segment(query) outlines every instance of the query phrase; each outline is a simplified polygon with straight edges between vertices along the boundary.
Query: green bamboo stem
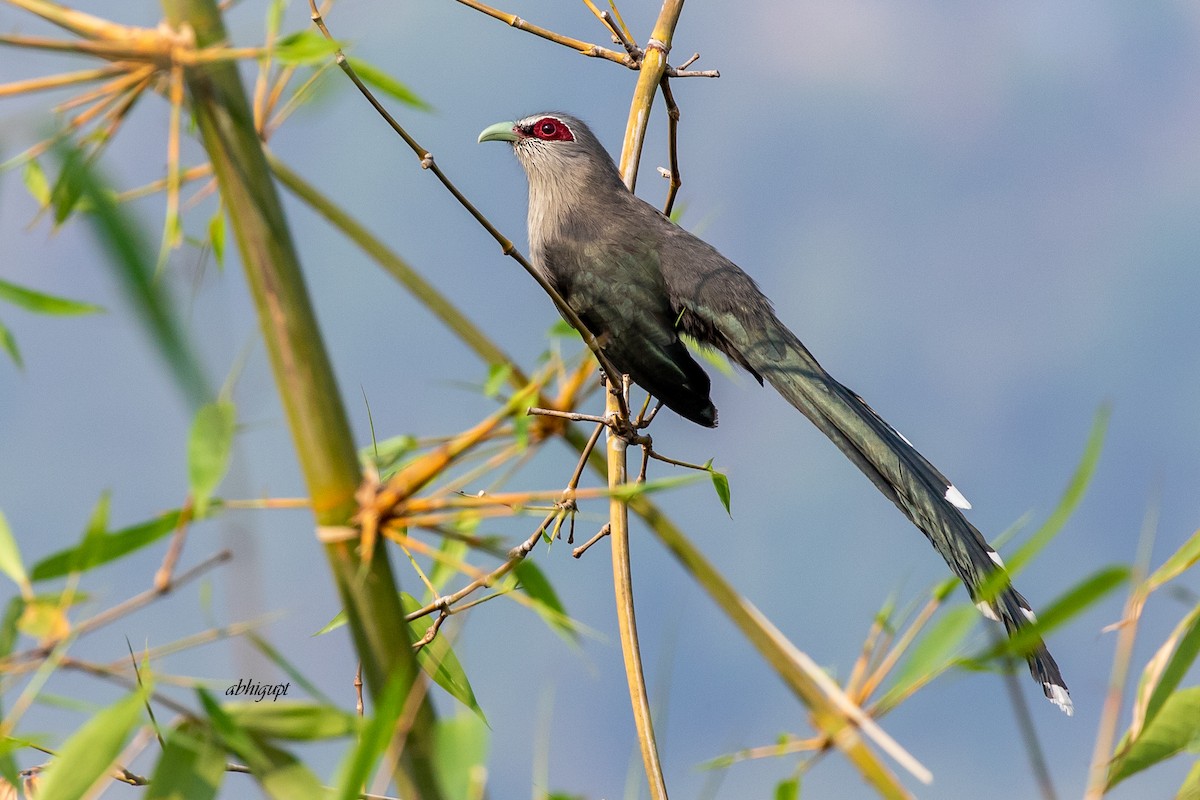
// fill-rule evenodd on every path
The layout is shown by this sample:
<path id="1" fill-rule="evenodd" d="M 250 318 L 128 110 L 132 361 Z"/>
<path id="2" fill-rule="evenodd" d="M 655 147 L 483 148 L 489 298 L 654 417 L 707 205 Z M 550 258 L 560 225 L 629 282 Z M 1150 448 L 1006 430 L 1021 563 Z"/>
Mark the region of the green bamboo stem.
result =
<path id="1" fill-rule="evenodd" d="M 317 523 L 321 531 L 345 531 L 346 537 L 324 536 L 326 552 L 344 606 L 369 691 L 377 696 L 391 676 L 398 675 L 411 687 L 419 675 L 385 548 L 377 548 L 369 563 L 359 561 L 350 522 L 358 506 L 354 496 L 361 479 L 353 438 L 302 276 L 299 263 L 236 65 L 226 62 L 189 68 L 186 75 L 195 123 L 210 158 L 233 229 Z M 395 779 L 404 797 L 441 798 L 432 765 L 432 710 L 426 701 L 412 728 Z M 216 0 L 162 0 L 169 23 L 175 27 L 190 26 L 200 47 L 221 45 L 227 38 Z"/>

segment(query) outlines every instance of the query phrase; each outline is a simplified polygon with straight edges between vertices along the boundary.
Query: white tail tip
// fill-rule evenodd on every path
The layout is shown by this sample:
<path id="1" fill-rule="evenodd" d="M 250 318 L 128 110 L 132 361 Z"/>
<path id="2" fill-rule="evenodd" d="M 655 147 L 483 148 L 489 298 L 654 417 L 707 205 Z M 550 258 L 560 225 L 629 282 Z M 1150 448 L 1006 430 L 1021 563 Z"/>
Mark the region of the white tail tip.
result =
<path id="1" fill-rule="evenodd" d="M 971 504 L 959 490 L 952 484 L 947 487 L 943 498 L 959 509 L 968 510 L 972 508 Z"/>
<path id="2" fill-rule="evenodd" d="M 1001 621 L 998 615 L 989 602 L 985 601 L 981 601 L 975 604 L 976 608 L 987 618 L 993 621 L 999 622 Z"/>
<path id="3" fill-rule="evenodd" d="M 1068 716 L 1073 716 L 1073 703 L 1066 689 L 1061 686 L 1046 683 L 1044 685 L 1048 699 L 1057 706 Z"/>

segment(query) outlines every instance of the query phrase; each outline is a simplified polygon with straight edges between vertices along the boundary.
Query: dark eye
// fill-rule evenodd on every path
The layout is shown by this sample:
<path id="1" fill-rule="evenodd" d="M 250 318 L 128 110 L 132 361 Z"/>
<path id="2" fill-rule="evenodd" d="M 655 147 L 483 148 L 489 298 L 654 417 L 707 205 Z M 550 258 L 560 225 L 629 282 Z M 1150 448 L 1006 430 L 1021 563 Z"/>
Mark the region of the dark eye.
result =
<path id="1" fill-rule="evenodd" d="M 543 136 L 550 137 L 556 132 L 557 128 L 556 124 L 551 121 L 545 121 L 540 124 L 539 128 L 540 132 Z"/>

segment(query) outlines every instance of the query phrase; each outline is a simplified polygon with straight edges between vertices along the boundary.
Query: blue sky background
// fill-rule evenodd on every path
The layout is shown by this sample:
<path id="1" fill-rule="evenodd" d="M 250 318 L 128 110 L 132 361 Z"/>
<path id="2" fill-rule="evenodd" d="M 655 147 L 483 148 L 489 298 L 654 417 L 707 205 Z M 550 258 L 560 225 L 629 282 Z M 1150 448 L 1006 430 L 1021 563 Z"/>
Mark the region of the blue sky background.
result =
<path id="1" fill-rule="evenodd" d="M 1200 471 L 1200 270 L 1200 7 L 1188 2 L 836 3 L 747 1 L 736 5 L 693 2 L 685 7 L 672 61 L 700 51 L 699 68 L 720 68 L 720 80 L 678 80 L 683 222 L 756 277 L 780 313 L 829 370 L 908 436 L 974 503 L 971 520 L 992 538 L 1026 514 L 1036 525 L 1053 509 L 1077 462 L 1097 407 L 1112 404 L 1109 440 L 1081 510 L 1017 584 L 1037 609 L 1101 566 L 1131 560 L 1147 514 L 1157 515 L 1156 564 L 1198 527 Z M 0 176 L 0 277 L 108 307 L 106 315 L 55 320 L 0 306 L 25 355 L 25 372 L 0 363 L 0 502 L 30 563 L 75 541 L 101 491 L 113 491 L 113 526 L 135 523 L 183 502 L 188 411 L 125 305 L 88 230 L 77 223 L 51 234 L 14 172 Z M 710 432 L 665 414 L 653 427 L 658 448 L 684 460 L 713 460 L 732 480 L 733 520 L 702 483 L 659 498 L 664 508 L 778 626 L 817 661 L 844 677 L 875 612 L 890 595 L 909 601 L 947 573 L 922 536 L 789 405 L 747 378 L 713 380 L 722 426 Z M 455 3 L 339 3 L 327 21 L 356 54 L 398 76 L 436 108 L 430 115 L 399 109 L 400 118 L 484 212 L 524 248 L 526 182 L 507 147 L 474 143 L 483 126 L 548 108 L 585 117 L 612 152 L 618 152 L 636 74 L 510 29 Z M 539 748 L 548 748 L 549 787 L 597 797 L 621 797 L 636 750 L 613 620 L 608 558 L 603 548 L 577 563 L 559 546 L 536 556 L 572 614 L 603 635 L 574 651 L 516 605 L 493 602 L 470 615 L 459 652 L 492 727 L 491 797 L 529 797 Z M 320 97 L 273 137 L 271 148 L 388 242 L 526 365 L 533 363 L 556 316 L 548 300 L 429 176 L 344 80 L 331 74 Z M 364 391 L 379 435 L 460 431 L 493 407 L 462 384 L 482 381 L 485 368 L 420 306 L 316 216 L 288 197 L 290 222 L 357 437 L 369 441 Z M 708 779 L 695 765 L 724 752 L 808 729 L 802 708 L 644 529 L 634 529 L 634 571 L 646 668 L 663 715 L 659 734 L 669 786 L 677 797 L 697 796 Z M 119 659 L 126 643 L 158 645 L 213 624 L 273 614 L 268 637 L 327 691 L 350 702 L 353 659 L 342 636 L 311 638 L 338 606 L 308 514 L 296 512 L 234 513 L 192 531 L 185 561 L 231 546 L 236 563 L 213 576 L 211 607 L 196 586 L 79 643 L 80 657 Z M 294 496 L 304 493 L 236 258 L 222 271 L 194 247 L 174 255 L 167 280 L 215 381 L 250 350 L 235 393 L 242 422 L 228 494 Z M 952 673 L 887 717 L 884 726 L 936 775 L 919 797 L 1031 797 L 1029 772 L 1001 679 L 991 674 Z M 1063 717 L 1021 676 L 1058 787 L 1066 797 L 1082 791 L 1110 666 L 1121 597 L 1114 597 L 1050 638 L 1077 705 L 1074 719 Z M 165 162 L 166 104 L 145 99 L 101 164 L 122 189 L 161 177 Z M 168 657 L 161 670 L 228 681 L 276 674 L 236 644 Z M 564 33 L 605 45 L 604 31 L 581 3 L 514 0 L 502 8 Z M 148 587 L 161 547 L 89 578 L 93 612 Z M 47 127 L 45 95 L 0 106 L 3 157 L 32 144 Z M 718 797 L 766 797 L 792 761 L 735 766 Z M 1134 656 L 1138 670 L 1187 608 L 1167 595 L 1152 598 Z M 831 756 L 804 779 L 811 797 L 868 796 L 857 776 Z M 653 169 L 666 161 L 664 114 L 655 107 L 638 193 L 659 205 L 666 188 Z M 83 67 L 82 63 L 8 50 L 0 62 L 0 81 Z M 512 488 L 558 487 L 574 462 L 564 448 L 550 447 Z M 1129 781 L 1113 797 L 1166 796 L 1187 771 L 1182 760 Z M 263 5 L 244 1 L 229 15 L 238 44 L 257 43 Z M 28 717 L 29 730 L 61 732 L 79 724 L 77 712 L 38 707 Z M 116 695 L 91 681 L 62 676 L 49 689 L 103 703 Z M 647 37 L 659 4 L 626 2 L 619 7 L 639 41 Z M 157 3 L 127 2 L 119 21 L 155 25 Z M 0 31 L 46 33 L 34 19 L 4 8 Z M 153 242 L 163 213 L 158 199 L 136 205 Z M 188 232 L 202 236 L 211 207 L 186 219 Z M 308 11 L 294 3 L 287 23 L 303 29 Z M 322 749 L 312 759 L 328 772 L 337 754 Z M 228 797 L 252 791 L 230 775 Z M 489 531 L 525 536 L 525 522 Z M 598 506 L 579 527 L 599 525 Z"/>

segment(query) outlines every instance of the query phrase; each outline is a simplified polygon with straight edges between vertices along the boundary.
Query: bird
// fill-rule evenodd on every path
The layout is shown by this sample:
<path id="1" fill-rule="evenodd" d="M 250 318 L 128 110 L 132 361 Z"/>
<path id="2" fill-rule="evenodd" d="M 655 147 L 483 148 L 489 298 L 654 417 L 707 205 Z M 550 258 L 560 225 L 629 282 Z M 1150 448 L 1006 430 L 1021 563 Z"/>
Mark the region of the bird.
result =
<path id="1" fill-rule="evenodd" d="M 701 426 L 716 427 L 718 420 L 707 373 L 692 356 L 681 334 L 721 352 L 762 384 L 764 380 L 820 430 L 920 529 L 965 587 L 981 614 L 1002 624 L 1010 637 L 1037 620 L 1031 606 L 1009 581 L 1001 557 L 962 513 L 971 506 L 961 492 L 863 399 L 824 370 L 798 337 L 777 317 L 772 303 L 749 275 L 711 246 L 635 195 L 625 186 L 615 163 L 589 127 L 574 115 L 543 111 L 514 121 L 497 122 L 479 133 L 478 142 L 509 142 L 528 179 L 528 235 L 532 267 L 561 297 L 600 344 L 611 364 L 672 411 Z M 1039 637 L 1025 651 L 1030 672 L 1049 700 L 1070 716 L 1074 705 L 1059 667 Z"/>

